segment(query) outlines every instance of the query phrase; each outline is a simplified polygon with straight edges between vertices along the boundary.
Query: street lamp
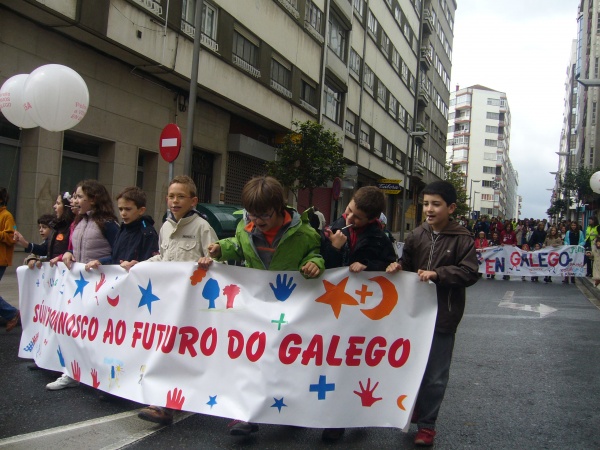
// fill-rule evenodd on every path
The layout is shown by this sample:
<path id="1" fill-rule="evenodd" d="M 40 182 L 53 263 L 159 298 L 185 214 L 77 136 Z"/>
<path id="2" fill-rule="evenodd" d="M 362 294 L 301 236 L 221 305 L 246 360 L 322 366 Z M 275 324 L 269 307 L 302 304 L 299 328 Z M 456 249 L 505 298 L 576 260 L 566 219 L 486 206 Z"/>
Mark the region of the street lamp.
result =
<path id="1" fill-rule="evenodd" d="M 473 207 L 472 216 L 475 211 L 478 211 L 476 207 L 476 202 L 477 194 L 480 194 L 479 190 L 474 192 L 475 198 L 473 200 Z M 479 217 L 478 215 L 477 217 Z"/>
<path id="2" fill-rule="evenodd" d="M 472 186 L 473 182 L 479 183 L 482 181 L 480 180 L 475 180 L 471 179 L 470 182 L 469 201 L 469 211 L 472 218 L 472 197 L 471 199 L 472 193 Z"/>
<path id="3" fill-rule="evenodd" d="M 578 78 L 576 81 L 586 87 L 599 87 L 600 85 L 600 79 L 584 79 Z"/>

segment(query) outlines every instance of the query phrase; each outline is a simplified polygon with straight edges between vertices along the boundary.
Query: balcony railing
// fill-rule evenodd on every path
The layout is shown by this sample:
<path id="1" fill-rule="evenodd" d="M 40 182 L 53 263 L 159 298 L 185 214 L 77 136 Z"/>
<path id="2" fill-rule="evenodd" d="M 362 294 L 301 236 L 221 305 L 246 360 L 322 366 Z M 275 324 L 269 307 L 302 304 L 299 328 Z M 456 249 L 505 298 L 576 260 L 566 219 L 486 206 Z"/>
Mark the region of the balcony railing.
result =
<path id="1" fill-rule="evenodd" d="M 201 44 L 215 52 L 218 52 L 218 43 L 207 35 L 202 32 L 201 39 Z M 183 19 L 181 21 L 181 30 L 193 39 L 195 39 L 195 27 L 191 24 Z"/>
<path id="2" fill-rule="evenodd" d="M 305 109 L 309 111 L 315 115 L 318 113 L 317 109 L 313 106 L 308 103 L 304 100 L 300 99 L 300 105 Z"/>
<path id="3" fill-rule="evenodd" d="M 298 9 L 297 0 L 278 0 L 281 5 L 291 14 L 297 19 L 299 18 L 299 14 Z"/>
<path id="4" fill-rule="evenodd" d="M 275 80 L 271 79 L 270 84 L 272 88 L 283 95 L 288 98 L 292 98 L 292 92 L 288 89 L 276 81 Z"/>
<path id="5" fill-rule="evenodd" d="M 158 1 L 154 0 L 134 0 L 135 2 L 143 7 L 149 11 L 159 16 L 162 15 L 162 7 Z"/>
<path id="6" fill-rule="evenodd" d="M 260 70 L 250 64 L 238 56 L 234 54 L 233 56 L 233 60 L 234 64 L 241 68 L 252 75 L 253 76 L 257 78 L 261 78 L 261 74 Z"/>

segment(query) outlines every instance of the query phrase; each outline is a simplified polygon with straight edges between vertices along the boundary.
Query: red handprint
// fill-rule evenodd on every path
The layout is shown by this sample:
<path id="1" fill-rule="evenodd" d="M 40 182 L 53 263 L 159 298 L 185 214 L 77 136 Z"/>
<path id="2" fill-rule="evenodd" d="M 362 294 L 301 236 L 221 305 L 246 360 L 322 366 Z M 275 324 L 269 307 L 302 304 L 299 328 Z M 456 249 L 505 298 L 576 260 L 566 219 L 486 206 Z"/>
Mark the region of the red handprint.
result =
<path id="1" fill-rule="evenodd" d="M 239 286 L 235 285 L 228 285 L 223 289 L 223 293 L 227 298 L 226 308 L 229 309 L 229 308 L 233 308 L 234 301 L 236 296 L 240 293 L 240 289 Z"/>
<path id="2" fill-rule="evenodd" d="M 95 292 L 98 292 L 99 290 L 105 282 L 106 280 L 105 274 L 103 273 L 101 273 L 100 281 L 95 283 Z"/>
<path id="3" fill-rule="evenodd" d="M 197 268 L 194 272 L 192 276 L 190 277 L 191 283 L 193 286 L 201 282 L 202 280 L 206 275 L 207 271 L 201 268 Z"/>
<path id="4" fill-rule="evenodd" d="M 177 410 L 181 410 L 184 402 L 185 398 L 182 393 L 182 389 L 174 388 L 174 390 L 168 392 L 167 397 L 166 407 Z"/>
<path id="5" fill-rule="evenodd" d="M 100 382 L 98 379 L 98 372 L 95 370 L 97 369 L 92 369 L 91 372 L 92 379 L 94 388 L 98 388 L 100 384 Z"/>
<path id="6" fill-rule="evenodd" d="M 72 373 L 73 371 L 73 377 L 76 381 L 80 381 L 81 377 L 81 370 L 79 365 L 76 360 L 71 363 Z"/>
<path id="7" fill-rule="evenodd" d="M 368 378 L 366 390 L 361 381 L 359 383 L 361 390 L 360 392 L 356 391 L 352 391 L 361 398 L 362 406 L 370 407 L 377 401 L 382 400 L 382 398 L 377 398 L 373 397 L 373 391 L 378 387 L 379 382 L 375 383 L 374 387 L 371 390 L 370 385 L 370 378 Z"/>

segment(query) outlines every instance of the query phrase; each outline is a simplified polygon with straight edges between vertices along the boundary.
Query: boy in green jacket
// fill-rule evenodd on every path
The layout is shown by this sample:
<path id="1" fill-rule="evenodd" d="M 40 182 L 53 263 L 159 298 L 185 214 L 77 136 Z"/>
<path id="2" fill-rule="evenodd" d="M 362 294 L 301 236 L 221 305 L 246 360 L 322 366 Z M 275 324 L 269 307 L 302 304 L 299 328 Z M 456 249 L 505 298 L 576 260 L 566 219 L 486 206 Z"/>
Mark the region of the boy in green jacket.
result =
<path id="1" fill-rule="evenodd" d="M 282 185 L 274 178 L 266 176 L 259 176 L 251 179 L 244 187 L 241 198 L 245 212 L 245 219 L 239 222 L 234 237 L 221 240 L 208 246 L 209 257 L 201 258 L 198 262 L 199 267 L 207 270 L 213 259 L 220 261 L 244 261 L 246 267 L 274 271 L 298 270 L 307 278 L 319 277 L 325 269 L 325 263 L 320 253 L 320 235 L 309 225 L 307 213 L 301 215 L 294 209 L 285 205 Z M 235 420 L 230 425 L 230 435 L 247 435 L 258 431 L 258 424 Z"/>

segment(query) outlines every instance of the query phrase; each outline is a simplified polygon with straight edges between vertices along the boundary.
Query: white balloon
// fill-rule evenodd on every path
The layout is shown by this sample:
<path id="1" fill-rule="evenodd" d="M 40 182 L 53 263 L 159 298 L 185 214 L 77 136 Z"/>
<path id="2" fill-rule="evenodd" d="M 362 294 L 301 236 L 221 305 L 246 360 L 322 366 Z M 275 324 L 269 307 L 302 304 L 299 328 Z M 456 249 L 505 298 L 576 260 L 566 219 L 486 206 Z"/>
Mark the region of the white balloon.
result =
<path id="1" fill-rule="evenodd" d="M 593 174 L 590 179 L 590 186 L 594 193 L 600 194 L 600 171 L 598 171 Z"/>
<path id="2" fill-rule="evenodd" d="M 32 128 L 38 126 L 27 113 L 24 107 L 24 84 L 28 77 L 28 74 L 20 74 L 12 77 L 5 81 L 0 90 L 0 110 L 7 120 L 17 127 L 24 128 Z"/>
<path id="3" fill-rule="evenodd" d="M 72 69 L 63 65 L 49 64 L 37 68 L 30 74 L 25 83 L 24 92 L 25 108 L 30 117 L 40 126 L 49 131 L 61 131 L 71 128 L 79 123 L 87 112 L 89 100 L 89 92 L 86 84 L 82 77 Z"/>

